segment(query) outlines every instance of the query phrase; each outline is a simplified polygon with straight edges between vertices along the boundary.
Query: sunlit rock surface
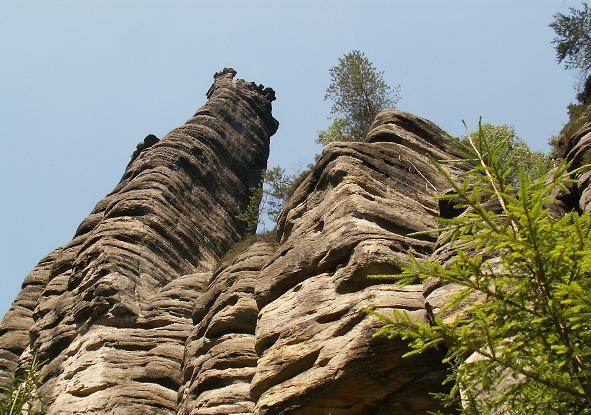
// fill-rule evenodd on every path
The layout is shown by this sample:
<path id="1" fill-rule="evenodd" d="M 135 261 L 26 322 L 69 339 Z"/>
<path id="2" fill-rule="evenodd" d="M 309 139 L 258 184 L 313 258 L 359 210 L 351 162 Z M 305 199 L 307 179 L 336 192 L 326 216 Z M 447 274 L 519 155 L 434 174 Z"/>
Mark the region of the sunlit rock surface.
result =
<path id="1" fill-rule="evenodd" d="M 33 311 L 37 304 L 39 298 L 47 285 L 49 274 L 56 257 L 60 252 L 62 248 L 58 248 L 41 260 L 25 279 L 22 285 L 22 289 L 6 314 L 0 324 L 0 384 L 6 381 L 8 376 L 16 371 L 20 357 L 29 345 L 29 332 L 33 324 Z"/>
<path id="2" fill-rule="evenodd" d="M 244 239 L 246 224 L 239 220 L 267 162 L 269 139 L 278 126 L 271 114 L 273 90 L 234 79 L 235 71 L 228 69 L 217 74 L 206 103 L 187 123 L 160 139 L 150 134 L 137 147 L 119 185 L 83 220 L 72 241 L 42 260 L 25 282 L 23 290 L 2 323 L 0 337 L 0 369 L 3 376 L 14 370 L 20 359 L 35 349 L 48 362 L 43 369 L 43 391 L 51 402 L 49 414 L 168 414 L 191 415 L 224 414 L 272 415 L 277 414 L 424 414 L 439 408 L 430 393 L 440 391 L 445 372 L 441 359 L 443 350 L 408 359 L 401 358 L 408 349 L 403 341 L 372 337 L 380 322 L 360 310 L 367 307 L 386 313 L 393 309 L 408 310 L 415 319 L 425 320 L 431 295 L 438 290 L 445 302 L 445 287 L 416 285 L 400 288 L 383 279 L 369 279 L 368 275 L 397 273 L 408 252 L 421 259 L 433 256 L 438 235 L 413 233 L 435 229 L 440 209 L 433 196 L 446 191 L 447 183 L 428 158 L 454 159 L 448 136 L 432 123 L 420 117 L 392 109 L 379 113 L 365 141 L 328 144 L 307 176 L 284 207 L 278 221 L 277 242 L 258 240 L 219 264 L 219 260 L 235 242 Z M 461 172 L 450 169 L 452 177 Z"/>
<path id="3" fill-rule="evenodd" d="M 182 402 L 181 415 L 234 414 L 251 414 L 255 404 L 250 394 L 250 384 L 257 367 L 257 355 L 255 349 L 255 331 L 257 322 L 258 308 L 254 296 L 254 288 L 260 276 L 260 271 L 273 254 L 274 248 L 271 244 L 264 242 L 256 242 L 215 273 L 205 294 L 201 296 L 195 304 L 193 319 L 195 326 L 188 339 L 183 370 L 183 385 L 178 398 Z"/>
<path id="4" fill-rule="evenodd" d="M 29 329 L 29 343 L 47 363 L 43 369 L 44 384 L 42 390 L 51 402 L 49 414 L 73 413 L 162 414 L 178 412 L 177 395 L 181 382 L 181 370 L 185 341 L 192 328 L 193 303 L 207 286 L 211 274 L 207 272 L 232 244 L 244 237 L 246 226 L 237 216 L 247 208 L 251 187 L 259 185 L 261 169 L 266 168 L 270 138 L 279 125 L 271 114 L 271 102 L 276 98 L 272 89 L 234 79 L 235 70 L 226 69 L 216 74 L 214 83 L 207 94 L 208 100 L 186 123 L 159 140 L 151 134 L 139 145 L 116 188 L 100 202 L 78 228 L 73 240 L 40 264 L 30 278 L 40 281 L 34 285 L 26 283 L 13 308 L 3 322 L 2 351 L 6 369 L 12 369 L 14 360 L 25 344 L 24 329 Z"/>
<path id="5" fill-rule="evenodd" d="M 422 285 L 398 289 L 383 281 L 367 279 L 367 275 L 399 272 L 398 259 L 403 259 L 409 251 L 419 258 L 430 256 L 436 236 L 409 234 L 435 228 L 438 211 L 433 195 L 443 190 L 445 182 L 427 158 L 449 159 L 447 136 L 433 124 L 419 117 L 391 109 L 379 114 L 364 143 L 335 143 L 326 147 L 307 179 L 303 182 L 282 212 L 278 223 L 279 248 L 261 272 L 256 294 L 260 310 L 256 331 L 257 371 L 252 381 L 251 395 L 257 401 L 254 414 L 423 414 L 438 407 L 428 393 L 439 389 L 444 370 L 437 355 L 427 354 L 415 359 L 401 359 L 407 349 L 403 342 L 371 337 L 378 326 L 376 319 L 361 312 L 361 307 L 409 310 L 417 320 L 425 317 Z"/>

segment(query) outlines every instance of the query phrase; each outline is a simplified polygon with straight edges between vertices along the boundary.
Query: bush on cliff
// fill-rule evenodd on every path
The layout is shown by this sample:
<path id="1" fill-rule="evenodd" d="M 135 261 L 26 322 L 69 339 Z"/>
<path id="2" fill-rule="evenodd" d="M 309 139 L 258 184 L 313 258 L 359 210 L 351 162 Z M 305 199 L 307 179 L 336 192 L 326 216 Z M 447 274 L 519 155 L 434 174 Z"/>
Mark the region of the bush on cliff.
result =
<path id="1" fill-rule="evenodd" d="M 23 374 L 14 376 L 1 388 L 0 401 L 0 414 L 5 415 L 42 415 L 46 413 L 47 409 L 44 401 L 44 397 L 39 393 L 38 388 L 41 383 L 41 377 L 40 373 L 41 365 L 37 359 L 36 355 L 34 355 L 31 362 L 23 368 Z"/>
<path id="2" fill-rule="evenodd" d="M 284 169 L 279 166 L 275 166 L 262 172 L 261 184 L 250 189 L 250 196 L 249 203 L 245 211 L 239 215 L 239 219 L 243 221 L 247 227 L 247 233 L 251 235 L 256 233 L 258 225 L 264 222 L 262 218 L 266 217 L 274 225 L 280 212 L 287 201 L 311 171 L 312 165 L 310 165 L 305 169 L 297 172 L 291 175 L 286 173 Z"/>
<path id="3" fill-rule="evenodd" d="M 263 216 L 266 216 L 274 224 L 286 200 L 289 196 L 295 176 L 288 175 L 284 169 L 279 166 L 275 166 L 261 172 L 261 180 L 260 184 L 249 189 L 250 191 L 249 202 L 245 211 L 241 213 L 238 218 L 247 225 L 247 234 L 251 235 L 256 233 L 258 225 L 263 223 Z"/>
<path id="4" fill-rule="evenodd" d="M 443 348 L 447 353 L 444 361 L 451 368 L 446 382 L 451 383 L 450 394 L 441 396 L 448 405 L 458 407 L 461 414 L 591 414 L 591 216 L 587 213 L 569 212 L 561 216 L 552 209 L 553 196 L 558 191 L 565 191 L 575 172 L 569 172 L 563 163 L 546 177 L 530 178 L 521 170 L 517 187 L 511 179 L 513 166 L 501 158 L 508 150 L 506 141 L 489 142 L 481 127 L 476 138 L 472 136 L 462 147 L 465 159 L 471 166 L 462 183 L 456 183 L 438 162 L 434 163 L 456 192 L 445 197 L 459 202 L 466 211 L 456 218 L 443 220 L 444 242 L 456 247 L 455 256 L 444 265 L 434 261 L 419 261 L 411 256 L 400 275 L 389 276 L 402 285 L 434 278 L 457 287 L 457 292 L 444 308 L 431 313 L 428 323 L 414 322 L 405 311 L 385 315 L 370 311 L 385 323 L 376 334 L 407 339 L 410 347 L 407 357 L 435 348 Z M 448 313 L 445 322 L 441 317 L 443 311 Z"/>
<path id="5" fill-rule="evenodd" d="M 531 150 L 525 141 L 518 137 L 514 128 L 506 124 L 495 125 L 486 123 L 481 125 L 479 131 L 469 133 L 463 138 L 464 144 L 469 144 L 470 139 L 474 140 L 476 145 L 478 145 L 479 135 L 483 135 L 489 145 L 492 145 L 501 150 L 500 143 L 505 142 L 503 146 L 504 154 L 499 155 L 506 165 L 511 167 L 511 172 L 508 178 L 514 184 L 519 184 L 519 172 L 522 171 L 531 180 L 545 175 L 553 166 L 553 161 L 549 156 L 540 151 Z"/>
<path id="6" fill-rule="evenodd" d="M 368 59 L 363 52 L 355 50 L 340 57 L 338 64 L 329 70 L 331 81 L 326 91 L 325 100 L 332 101 L 331 111 L 334 121 L 328 129 L 319 132 L 317 142 L 324 145 L 336 141 L 359 141 L 363 140 L 376 115 L 383 109 L 394 106 L 400 99 L 399 86 L 390 87 L 383 78 L 383 72 L 379 72 Z"/>

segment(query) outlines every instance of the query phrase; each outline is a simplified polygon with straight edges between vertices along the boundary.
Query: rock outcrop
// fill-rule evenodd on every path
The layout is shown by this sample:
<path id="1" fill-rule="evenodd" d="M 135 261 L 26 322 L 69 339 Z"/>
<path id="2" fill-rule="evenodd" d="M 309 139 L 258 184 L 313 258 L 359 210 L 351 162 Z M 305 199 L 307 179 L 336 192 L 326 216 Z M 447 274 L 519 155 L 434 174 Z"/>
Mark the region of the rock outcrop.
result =
<path id="1" fill-rule="evenodd" d="M 183 403 L 178 415 L 252 414 L 255 403 L 250 394 L 250 385 L 257 368 L 257 355 L 255 349 L 255 330 L 259 311 L 254 296 L 255 286 L 261 275 L 260 271 L 273 254 L 275 248 L 267 242 L 256 242 L 241 253 L 229 264 L 216 272 L 205 294 L 200 297 L 195 304 L 193 319 L 195 326 L 188 338 L 183 369 L 184 384 L 179 393 L 179 401 Z"/>
<path id="2" fill-rule="evenodd" d="M 448 138 L 439 128 L 424 119 L 389 109 L 378 116 L 364 143 L 336 143 L 327 146 L 309 175 L 297 190 L 280 215 L 278 223 L 279 248 L 261 273 L 256 293 L 260 311 L 256 332 L 257 371 L 252 381 L 251 394 L 257 401 L 254 414 L 423 414 L 438 407 L 428 393 L 439 389 L 444 372 L 439 355 L 427 354 L 418 359 L 401 359 L 407 348 L 401 341 L 371 338 L 377 322 L 360 311 L 362 307 L 409 310 L 417 319 L 425 318 L 424 301 L 420 284 L 399 289 L 383 281 L 367 279 L 368 275 L 400 272 L 397 261 L 411 251 L 419 258 L 431 255 L 435 239 L 428 236 L 411 236 L 413 232 L 433 229 L 438 211 L 433 195 L 443 187 L 444 181 L 429 161 L 427 154 L 445 160 L 454 156 L 448 152 Z"/>
<path id="3" fill-rule="evenodd" d="M 584 124 L 576 133 L 571 136 L 566 149 L 565 159 L 570 163 L 571 170 L 581 167 L 591 162 L 591 120 Z M 567 198 L 571 208 L 579 209 L 583 211 L 591 212 L 591 171 L 588 170 L 576 175 L 577 183 L 571 189 L 571 193 Z"/>
<path id="4" fill-rule="evenodd" d="M 420 259 L 432 256 L 437 236 L 414 233 L 436 228 L 439 209 L 433 196 L 445 190 L 445 181 L 428 158 L 455 159 L 447 135 L 430 121 L 401 111 L 387 110 L 379 114 L 364 142 L 335 143 L 328 145 L 281 212 L 277 226 L 278 245 L 260 239 L 220 265 L 215 265 L 232 244 L 244 238 L 246 225 L 237 218 L 249 202 L 249 189 L 260 184 L 260 170 L 266 167 L 270 137 L 278 126 L 271 113 L 273 90 L 233 78 L 236 72 L 228 68 L 216 75 L 206 103 L 188 122 L 161 139 L 149 134 L 137 147 L 118 187 L 101 201 L 79 227 L 72 241 L 45 258 L 26 280 L 21 293 L 2 323 L 0 335 L 0 371 L 8 373 L 33 349 L 48 362 L 43 369 L 43 391 L 51 401 L 50 414 L 171 414 L 188 415 L 233 414 L 271 415 L 290 414 L 392 414 L 419 415 L 440 407 L 430 393 L 440 391 L 446 368 L 441 363 L 441 352 L 434 351 L 408 360 L 401 357 L 408 349 L 403 341 L 371 337 L 380 323 L 360 310 L 365 306 L 383 312 L 400 309 L 409 311 L 414 319 L 426 319 L 424 285 L 396 287 L 385 279 L 368 279 L 369 275 L 399 273 L 399 262 L 410 252 Z"/>
<path id="5" fill-rule="evenodd" d="M 176 413 L 184 344 L 192 326 L 193 302 L 209 281 L 210 274 L 194 272 L 211 269 L 221 255 L 235 242 L 244 237 L 246 226 L 237 217 L 248 205 L 250 188 L 260 183 L 260 171 L 266 167 L 270 138 L 279 125 L 271 114 L 271 102 L 276 98 L 272 89 L 234 79 L 235 70 L 226 69 L 215 75 L 215 80 L 207 95 L 208 101 L 192 118 L 160 140 L 151 134 L 139 145 L 116 188 L 100 202 L 78 228 L 73 240 L 42 263 L 33 273 L 13 307 L 23 311 L 8 314 L 3 323 L 4 331 L 18 327 L 0 347 L 11 354 L 4 359 L 11 363 L 24 345 L 23 329 L 29 328 L 29 344 L 47 363 L 43 370 L 44 383 L 42 390 L 52 402 L 49 413 L 130 413 L 155 414 Z"/>
<path id="6" fill-rule="evenodd" d="M 8 376 L 16 371 L 20 357 L 29 345 L 29 332 L 33 324 L 33 312 L 42 293 L 47 285 L 49 274 L 54 263 L 56 257 L 60 252 L 62 248 L 58 248 L 40 261 L 25 279 L 22 285 L 22 289 L 13 303 L 0 324 L 0 384 L 6 381 Z"/>

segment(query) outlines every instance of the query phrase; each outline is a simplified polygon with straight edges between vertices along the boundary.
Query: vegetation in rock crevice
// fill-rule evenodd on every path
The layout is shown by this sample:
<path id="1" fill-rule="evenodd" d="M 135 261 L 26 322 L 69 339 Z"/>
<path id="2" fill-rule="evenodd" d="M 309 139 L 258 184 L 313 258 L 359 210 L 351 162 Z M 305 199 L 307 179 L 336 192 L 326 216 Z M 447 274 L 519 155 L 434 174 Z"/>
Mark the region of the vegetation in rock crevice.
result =
<path id="1" fill-rule="evenodd" d="M 42 415 L 48 412 L 44 396 L 39 393 L 38 389 L 41 384 L 41 376 L 40 372 L 42 364 L 38 360 L 36 354 L 34 354 L 30 363 L 26 364 L 22 369 L 22 375 L 15 374 L 8 380 L 7 384 L 1 387 L 0 402 L 0 414 L 5 415 Z"/>
<path id="2" fill-rule="evenodd" d="M 247 225 L 247 234 L 252 235 L 256 233 L 258 228 L 261 224 L 265 225 L 267 221 L 274 225 L 277 221 L 278 216 L 287 201 L 311 171 L 312 165 L 308 167 L 293 174 L 288 174 L 284 169 L 279 166 L 275 166 L 262 172 L 261 177 L 261 182 L 258 186 L 250 188 L 250 195 L 249 202 L 246 209 L 237 217 Z"/>

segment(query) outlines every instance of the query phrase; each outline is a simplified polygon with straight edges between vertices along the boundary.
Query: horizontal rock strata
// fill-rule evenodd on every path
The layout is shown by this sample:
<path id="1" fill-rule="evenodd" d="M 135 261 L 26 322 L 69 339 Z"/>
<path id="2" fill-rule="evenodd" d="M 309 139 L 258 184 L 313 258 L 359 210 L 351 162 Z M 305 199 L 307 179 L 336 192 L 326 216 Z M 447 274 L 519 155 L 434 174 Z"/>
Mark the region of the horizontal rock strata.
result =
<path id="1" fill-rule="evenodd" d="M 57 253 L 45 270 L 47 281 L 42 293 L 28 309 L 35 307 L 30 335 L 30 344 L 48 364 L 43 368 L 44 384 L 42 390 L 52 402 L 48 413 L 171 414 L 177 412 L 177 394 L 181 381 L 181 367 L 185 341 L 191 329 L 193 304 L 210 278 L 210 273 L 194 272 L 211 269 L 221 255 L 235 242 L 244 237 L 246 226 L 237 218 L 247 207 L 251 188 L 260 184 L 260 171 L 266 167 L 270 136 L 276 131 L 278 124 L 271 114 L 271 103 L 275 98 L 273 90 L 240 80 L 234 80 L 235 70 L 228 69 L 216 74 L 214 83 L 206 95 L 210 99 L 192 118 L 160 140 L 151 134 L 139 145 L 116 188 L 99 203 L 79 227 L 73 240 Z M 11 320 L 3 323 L 7 328 L 17 323 L 8 315 Z M 17 355 L 22 342 L 10 352 Z"/>
<path id="2" fill-rule="evenodd" d="M 327 145 L 309 175 L 299 187 L 280 215 L 278 223 L 279 249 L 263 269 L 256 290 L 256 297 L 260 310 L 256 333 L 257 369 L 251 385 L 251 398 L 256 399 L 255 414 L 423 414 L 438 407 L 428 393 L 439 390 L 444 371 L 438 355 L 426 354 L 417 359 L 401 359 L 407 348 L 402 342 L 370 337 L 380 323 L 360 311 L 361 307 L 408 310 L 417 320 L 425 317 L 422 285 L 397 289 L 389 283 L 367 279 L 368 275 L 400 272 L 398 261 L 411 252 L 420 258 L 430 256 L 435 238 L 427 236 L 411 236 L 413 232 L 434 229 L 438 212 L 433 196 L 444 189 L 444 180 L 429 161 L 428 156 L 444 159 L 452 158 L 447 136 L 433 124 L 421 118 L 395 110 L 386 110 L 378 116 L 364 143 L 336 143 Z"/>
<path id="3" fill-rule="evenodd" d="M 254 288 L 260 275 L 260 271 L 273 254 L 275 248 L 266 242 L 256 242 L 239 255 L 215 274 L 205 294 L 196 301 L 193 317 L 196 324 L 188 339 L 185 357 L 184 372 L 184 385 L 179 394 L 182 404 L 179 415 L 252 414 L 254 403 L 250 394 L 250 382 L 256 371 L 257 355 L 255 351 L 255 329 L 257 321 L 258 309 L 254 296 Z"/>
<path id="4" fill-rule="evenodd" d="M 587 122 L 570 138 L 568 150 L 566 156 L 566 160 L 571 163 L 570 168 L 572 170 L 591 163 L 591 122 Z M 571 189 L 570 202 L 572 208 L 576 208 L 584 211 L 591 212 L 591 171 L 587 170 L 577 175 L 578 182 L 575 188 Z"/>
<path id="5" fill-rule="evenodd" d="M 360 310 L 365 307 L 387 314 L 395 309 L 409 311 L 412 318 L 423 321 L 431 310 L 444 303 L 454 287 L 432 284 L 397 287 L 384 278 L 370 279 L 370 275 L 399 273 L 408 252 L 419 258 L 437 257 L 447 262 L 454 249 L 437 242 L 436 235 L 414 233 L 436 228 L 438 215 L 448 217 L 459 214 L 451 204 L 438 206 L 433 196 L 445 192 L 447 183 L 428 158 L 455 159 L 448 136 L 430 121 L 395 109 L 380 112 L 364 142 L 329 143 L 281 212 L 277 226 L 278 245 L 259 238 L 217 265 L 220 257 L 245 236 L 246 225 L 237 218 L 248 206 L 251 188 L 258 185 L 268 154 L 270 137 L 278 127 L 270 112 L 274 94 L 270 89 L 233 79 L 235 71 L 228 69 L 218 73 L 207 95 L 209 100 L 189 121 L 160 140 L 151 134 L 138 145 L 120 183 L 80 225 L 72 241 L 43 259 L 26 280 L 22 291 L 0 327 L 0 376 L 4 376 L 34 349 L 45 360 L 42 391 L 51 399 L 49 414 L 71 414 L 300 415 L 421 415 L 440 408 L 431 393 L 441 391 L 446 369 L 441 362 L 442 350 L 407 359 L 401 357 L 409 350 L 404 341 L 371 337 L 381 322 Z M 453 166 L 448 172 L 456 178 L 462 173 Z"/>
<path id="6" fill-rule="evenodd" d="M 29 332 L 33 324 L 33 312 L 41 295 L 47 284 L 50 271 L 52 267 L 56 257 L 60 252 L 62 248 L 58 248 L 41 260 L 25 279 L 20 292 L 0 324 L 0 384 L 3 384 L 11 374 L 15 373 L 20 357 L 29 345 Z"/>

